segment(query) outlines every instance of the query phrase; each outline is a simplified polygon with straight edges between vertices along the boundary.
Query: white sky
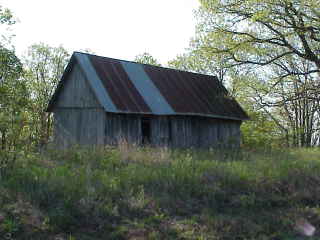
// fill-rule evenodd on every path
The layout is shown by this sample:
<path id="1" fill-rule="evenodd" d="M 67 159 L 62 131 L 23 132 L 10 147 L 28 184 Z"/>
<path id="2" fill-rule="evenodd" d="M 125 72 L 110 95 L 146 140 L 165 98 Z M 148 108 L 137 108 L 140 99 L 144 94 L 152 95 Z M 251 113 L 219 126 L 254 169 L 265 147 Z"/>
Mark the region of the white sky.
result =
<path id="1" fill-rule="evenodd" d="M 71 51 L 76 51 L 82 49 L 90 49 L 99 55 L 128 60 L 133 60 L 135 56 L 144 52 L 148 52 L 161 62 L 164 63 L 181 53 L 188 47 L 190 38 L 195 34 L 195 20 L 192 12 L 199 6 L 198 0 L 82 0 L 0 0 L 0 5 L 11 10 L 20 22 L 13 27 L 13 32 L 16 36 L 13 41 L 19 56 L 32 44 L 42 42 L 55 46 L 61 45 Z"/>

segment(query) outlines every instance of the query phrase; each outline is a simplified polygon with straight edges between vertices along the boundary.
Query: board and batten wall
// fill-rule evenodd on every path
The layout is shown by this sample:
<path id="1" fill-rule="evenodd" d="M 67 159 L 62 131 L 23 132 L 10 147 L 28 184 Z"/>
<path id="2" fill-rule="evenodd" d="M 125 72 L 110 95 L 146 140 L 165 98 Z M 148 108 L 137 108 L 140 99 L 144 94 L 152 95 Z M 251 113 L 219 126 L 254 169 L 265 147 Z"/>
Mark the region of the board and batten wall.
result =
<path id="1" fill-rule="evenodd" d="M 126 114 L 122 114 L 106 113 L 105 125 L 106 123 L 104 134 L 105 132 L 105 145 L 116 145 L 124 141 L 131 144 L 140 145 L 142 141 L 141 119 L 141 115 Z"/>
<path id="2" fill-rule="evenodd" d="M 156 117 L 151 119 L 151 144 L 155 145 L 172 147 L 177 148 L 202 148 L 219 147 L 236 148 L 240 146 L 240 135 L 241 137 L 240 129 L 241 121 L 237 121 L 216 119 L 192 116 L 170 116 L 166 117 Z"/>
<path id="3" fill-rule="evenodd" d="M 117 145 L 120 141 L 125 141 L 131 144 L 141 145 L 143 137 L 142 134 L 142 120 L 148 118 L 150 122 L 150 144 L 154 146 L 180 148 L 188 148 L 192 147 L 197 148 L 224 147 L 239 147 L 240 143 L 240 129 L 241 121 L 226 120 L 192 116 L 178 116 L 180 115 L 167 116 L 127 114 L 106 113 L 99 103 L 90 87 L 86 78 L 79 66 L 75 64 L 69 73 L 59 96 L 53 109 L 54 117 L 54 135 L 55 143 L 62 148 L 66 148 L 74 144 L 87 145 Z"/>
<path id="4" fill-rule="evenodd" d="M 130 114 L 120 114 L 106 113 L 106 125 L 105 132 L 106 138 L 105 145 L 116 145 L 120 142 L 125 141 L 130 144 L 141 145 L 142 143 L 142 119 L 148 118 L 150 122 L 150 145 L 162 147 L 185 148 L 202 148 L 219 147 L 236 148 L 240 146 L 240 129 L 241 121 L 225 120 L 191 116 L 158 116 L 152 115 L 146 116 Z"/>

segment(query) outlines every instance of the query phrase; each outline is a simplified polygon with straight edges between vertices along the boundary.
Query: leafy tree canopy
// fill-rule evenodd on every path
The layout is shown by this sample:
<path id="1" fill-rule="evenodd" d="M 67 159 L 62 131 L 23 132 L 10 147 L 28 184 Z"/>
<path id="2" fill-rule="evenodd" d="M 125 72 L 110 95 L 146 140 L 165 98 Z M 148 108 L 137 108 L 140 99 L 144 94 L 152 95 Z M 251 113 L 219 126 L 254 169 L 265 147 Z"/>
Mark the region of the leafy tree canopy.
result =
<path id="1" fill-rule="evenodd" d="M 43 43 L 38 43 L 40 44 L 35 44 L 29 47 L 29 50 L 27 56 L 25 56 L 24 61 L 26 68 L 26 78 L 33 92 L 33 96 L 41 102 L 44 109 L 53 93 L 56 86 L 61 77 L 65 67 L 69 59 L 70 55 L 62 46 L 58 47 L 52 47 Z"/>
<path id="2" fill-rule="evenodd" d="M 32 95 L 31 107 L 33 112 L 31 121 L 33 125 L 31 132 L 32 138 L 36 140 L 36 143 L 40 146 L 48 142 L 52 132 L 52 118 L 50 113 L 46 113 L 45 110 L 52 95 L 62 75 L 70 56 L 69 52 L 61 46 L 57 47 L 52 47 L 43 43 L 31 45 L 28 52 L 24 59 L 25 67 L 25 78 Z"/>
<path id="3" fill-rule="evenodd" d="M 203 46 L 214 53 L 224 53 L 228 58 L 230 66 L 246 64 L 260 65 L 263 66 L 274 62 L 287 56 L 295 56 L 309 61 L 314 64 L 314 68 L 309 69 L 307 73 L 319 71 L 320 67 L 319 48 L 320 50 L 320 4 L 319 0 L 200 0 L 202 6 L 199 13 L 202 18 L 202 24 L 200 24 L 198 30 L 204 33 L 201 37 L 202 43 L 207 43 Z M 295 74 L 306 74 L 304 73 L 292 72 Z"/>
<path id="4" fill-rule="evenodd" d="M 15 79 L 19 78 L 19 77 L 22 72 L 22 64 L 18 57 L 17 57 L 13 51 L 5 48 L 0 45 L 0 82 L 3 82 L 9 79 L 11 79 L 15 78 Z"/>
<path id="5" fill-rule="evenodd" d="M 23 71 L 23 67 L 21 62 L 19 58 L 15 54 L 14 50 L 11 50 L 4 46 L 4 43 L 0 42 L 0 101 L 0 105 L 4 106 L 13 101 L 9 96 L 17 90 L 16 86 L 17 84 L 21 85 L 21 81 L 18 81 Z M 4 9 L 0 4 L 0 24 L 6 24 L 11 25 L 15 23 L 12 13 L 8 9 Z"/>

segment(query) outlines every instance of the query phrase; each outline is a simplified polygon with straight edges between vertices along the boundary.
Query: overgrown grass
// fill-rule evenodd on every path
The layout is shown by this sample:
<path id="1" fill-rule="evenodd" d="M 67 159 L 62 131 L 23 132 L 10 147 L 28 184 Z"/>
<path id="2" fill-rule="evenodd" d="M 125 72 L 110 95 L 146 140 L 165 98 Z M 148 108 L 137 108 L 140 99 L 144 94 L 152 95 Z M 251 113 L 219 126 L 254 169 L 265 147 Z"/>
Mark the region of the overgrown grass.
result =
<path id="1" fill-rule="evenodd" d="M 172 152 L 166 149 L 135 148 L 124 144 L 120 148 L 94 149 L 75 148 L 68 151 L 56 151 L 52 150 L 42 154 L 28 153 L 21 154 L 12 167 L 1 169 L 0 198 L 0 235 L 11 239 L 82 239 L 86 240 L 105 239 L 299 239 L 295 228 L 296 222 L 302 219 L 308 221 L 319 230 L 320 226 L 320 151 L 316 149 L 298 150 L 290 150 L 275 152 L 257 152 L 195 151 L 189 150 Z M 315 239 L 320 239 L 320 234 L 316 233 Z"/>

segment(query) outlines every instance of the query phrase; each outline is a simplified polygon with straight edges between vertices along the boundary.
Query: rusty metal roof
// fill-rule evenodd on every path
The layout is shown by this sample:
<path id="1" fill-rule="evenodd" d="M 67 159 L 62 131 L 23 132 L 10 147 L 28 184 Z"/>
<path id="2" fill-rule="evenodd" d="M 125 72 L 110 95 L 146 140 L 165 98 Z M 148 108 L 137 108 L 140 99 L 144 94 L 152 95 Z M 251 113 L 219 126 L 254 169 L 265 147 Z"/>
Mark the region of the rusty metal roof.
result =
<path id="1" fill-rule="evenodd" d="M 98 99 L 107 112 L 144 114 L 165 115 L 192 115 L 226 119 L 243 120 L 249 119 L 247 114 L 235 100 L 229 96 L 227 91 L 224 86 L 215 78 L 217 77 L 166 68 L 109 58 L 88 54 L 75 52 L 72 57 L 65 72 L 70 71 L 71 65 L 79 63 Z M 55 100 L 58 96 L 60 90 L 63 86 L 63 82 L 67 80 L 65 73 L 56 91 L 48 106 L 48 111 L 52 110 Z"/>

